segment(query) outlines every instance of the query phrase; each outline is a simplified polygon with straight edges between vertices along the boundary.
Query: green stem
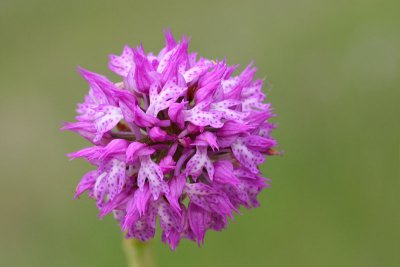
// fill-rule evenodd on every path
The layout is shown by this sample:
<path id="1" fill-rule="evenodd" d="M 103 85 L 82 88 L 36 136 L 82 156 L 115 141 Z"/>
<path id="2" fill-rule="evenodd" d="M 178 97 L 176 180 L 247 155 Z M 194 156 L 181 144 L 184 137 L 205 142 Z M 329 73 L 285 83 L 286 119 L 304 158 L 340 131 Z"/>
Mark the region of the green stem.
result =
<path id="1" fill-rule="evenodd" d="M 128 267 L 154 267 L 153 260 L 153 256 L 152 245 L 147 242 L 142 242 L 138 240 L 134 239 L 126 239 L 124 238 L 123 242 L 123 246 L 127 259 Z"/>

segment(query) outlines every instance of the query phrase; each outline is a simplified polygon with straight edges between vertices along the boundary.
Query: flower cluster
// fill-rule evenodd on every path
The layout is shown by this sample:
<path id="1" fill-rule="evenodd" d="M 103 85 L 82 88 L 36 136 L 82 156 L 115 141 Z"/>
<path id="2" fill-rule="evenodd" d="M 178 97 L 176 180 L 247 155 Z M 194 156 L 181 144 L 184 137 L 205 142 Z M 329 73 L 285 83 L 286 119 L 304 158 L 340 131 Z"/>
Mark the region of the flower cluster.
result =
<path id="1" fill-rule="evenodd" d="M 64 124 L 63 129 L 76 132 L 95 145 L 70 154 L 70 158 L 84 158 L 97 168 L 85 174 L 76 189 L 76 197 L 87 191 L 90 198 L 95 199 L 101 217 L 112 212 L 128 238 L 135 238 L 145 241 L 154 237 L 157 218 L 162 230 L 162 239 L 174 250 L 183 237 L 203 244 L 205 233 L 208 229 L 219 231 L 227 227 L 228 219 L 242 206 L 249 208 L 258 206 L 257 196 L 263 188 L 268 187 L 268 180 L 261 176 L 258 166 L 263 163 L 266 155 L 275 155 L 276 141 L 269 135 L 274 125 L 267 120 L 273 116 L 269 104 L 263 103 L 262 80 L 252 80 L 256 70 L 251 64 L 238 75 L 233 75 L 238 66 L 228 66 L 225 61 L 215 61 L 204 58 L 197 59 L 196 53 L 188 53 L 188 39 L 184 37 L 177 43 L 169 31 L 165 31 L 166 45 L 158 54 L 146 53 L 142 46 L 134 48 L 126 46 L 120 56 L 110 55 L 109 68 L 121 77 L 122 82 L 114 83 L 103 76 L 83 69 L 78 70 L 91 87 L 83 103 L 78 104 L 76 122 Z"/>

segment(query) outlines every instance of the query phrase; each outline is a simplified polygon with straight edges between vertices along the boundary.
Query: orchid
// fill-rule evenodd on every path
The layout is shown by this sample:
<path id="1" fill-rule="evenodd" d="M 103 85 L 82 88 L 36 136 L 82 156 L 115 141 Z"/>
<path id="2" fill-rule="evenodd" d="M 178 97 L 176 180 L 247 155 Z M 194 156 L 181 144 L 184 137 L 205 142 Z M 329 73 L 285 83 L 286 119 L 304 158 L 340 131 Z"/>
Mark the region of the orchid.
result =
<path id="1" fill-rule="evenodd" d="M 269 134 L 275 126 L 269 120 L 274 116 L 270 105 L 263 102 L 266 97 L 262 90 L 263 80 L 254 79 L 256 68 L 251 64 L 236 76 L 237 66 L 229 66 L 225 60 L 217 61 L 201 58 L 197 59 L 197 54 L 188 52 L 189 40 L 184 37 L 178 43 L 169 31 L 165 31 L 166 46 L 157 54 L 145 52 L 142 46 L 135 47 L 125 46 L 121 55 L 110 55 L 109 68 L 122 79 L 115 83 L 101 75 L 79 68 L 79 72 L 89 84 L 89 92 L 82 103 L 78 104 L 76 122 L 65 123 L 62 129 L 76 132 L 91 142 L 92 146 L 70 154 L 71 159 L 84 158 L 93 165 L 94 169 L 85 174 L 77 187 L 75 197 L 87 192 L 89 197 L 95 200 L 101 218 L 112 212 L 127 237 L 147 241 L 155 236 L 157 219 L 162 231 L 162 240 L 174 250 L 182 239 L 188 239 L 203 245 L 207 230 L 219 231 L 227 227 L 228 222 L 241 207 L 250 208 L 260 206 L 256 196 L 269 185 L 269 180 L 263 177 L 259 169 L 266 156 L 275 155 L 277 143 Z"/>

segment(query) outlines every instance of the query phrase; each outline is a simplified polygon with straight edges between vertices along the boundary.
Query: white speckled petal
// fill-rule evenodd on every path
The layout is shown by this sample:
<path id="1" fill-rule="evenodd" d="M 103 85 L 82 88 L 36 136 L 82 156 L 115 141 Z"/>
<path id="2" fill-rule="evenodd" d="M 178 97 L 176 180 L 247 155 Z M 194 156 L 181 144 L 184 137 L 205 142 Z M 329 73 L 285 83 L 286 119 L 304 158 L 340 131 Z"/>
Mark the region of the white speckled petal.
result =
<path id="1" fill-rule="evenodd" d="M 121 192 L 125 183 L 125 177 L 126 165 L 124 161 L 120 161 L 116 159 L 112 159 L 110 163 L 111 164 L 110 169 L 107 175 L 107 181 L 109 192 L 110 200 L 114 199 L 115 196 Z"/>
<path id="2" fill-rule="evenodd" d="M 208 175 L 211 180 L 213 179 L 214 171 L 214 167 L 212 163 L 207 154 L 207 147 L 201 146 L 197 146 L 196 154 L 189 160 L 186 166 L 186 173 L 187 175 L 191 175 L 195 181 L 202 173 L 204 167 L 207 171 Z"/>
<path id="3" fill-rule="evenodd" d="M 113 106 L 108 105 L 106 106 L 100 106 L 97 112 L 95 121 L 94 122 L 97 132 L 97 134 L 94 140 L 96 142 L 100 140 L 102 138 L 103 134 L 109 131 L 115 127 L 118 123 L 119 121 L 123 119 L 123 115 L 121 109 Z"/>
<path id="4" fill-rule="evenodd" d="M 259 152 L 250 150 L 244 143 L 245 142 L 241 139 L 243 138 L 238 138 L 231 146 L 233 153 L 237 160 L 253 173 L 257 173 L 259 172 L 258 167 L 258 165 L 263 163 L 265 159 L 263 155 Z"/>
<path id="5" fill-rule="evenodd" d="M 123 77 L 126 77 L 128 74 L 130 69 L 135 66 L 133 58 L 133 53 L 132 49 L 128 46 L 125 46 L 121 55 L 120 56 L 114 55 L 110 55 L 109 58 L 109 66 L 110 70 Z"/>
<path id="6" fill-rule="evenodd" d="M 149 155 L 140 156 L 141 165 L 138 176 L 138 186 L 142 189 L 146 180 L 148 180 L 150 188 L 150 192 L 152 193 L 154 199 L 158 199 L 159 195 L 163 192 L 164 193 L 169 193 L 169 188 L 165 181 L 163 181 L 163 173 L 160 167 L 155 163 L 151 159 Z"/>

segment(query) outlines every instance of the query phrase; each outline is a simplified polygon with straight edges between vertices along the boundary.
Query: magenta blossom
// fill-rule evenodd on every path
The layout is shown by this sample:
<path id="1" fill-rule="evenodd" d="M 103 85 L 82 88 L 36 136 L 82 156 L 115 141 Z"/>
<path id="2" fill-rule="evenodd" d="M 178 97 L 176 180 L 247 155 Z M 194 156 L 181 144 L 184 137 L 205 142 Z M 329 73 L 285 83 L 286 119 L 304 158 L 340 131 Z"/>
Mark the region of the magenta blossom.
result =
<path id="1" fill-rule="evenodd" d="M 204 58 L 197 59 L 196 53 L 188 53 L 189 40 L 184 37 L 177 43 L 169 31 L 165 31 L 166 45 L 158 54 L 146 53 L 142 46 L 134 48 L 126 46 L 120 56 L 110 55 L 109 68 L 122 78 L 122 82 L 115 83 L 100 75 L 80 68 L 79 72 L 89 84 L 89 92 L 82 103 L 78 104 L 76 122 L 66 123 L 63 129 L 77 132 L 95 145 L 70 154 L 69 158 L 83 157 L 97 168 L 85 174 L 77 187 L 75 198 L 87 191 L 90 198 L 95 199 L 101 217 L 112 212 L 128 238 L 135 238 L 144 241 L 154 238 L 157 218 L 162 230 L 162 239 L 174 250 L 183 237 L 202 244 L 207 229 L 219 231 L 227 226 L 228 220 L 242 206 L 249 208 L 258 206 L 257 196 L 263 188 L 268 187 L 268 180 L 260 175 L 259 165 L 263 163 L 266 155 L 275 155 L 276 141 L 269 135 L 274 125 L 268 121 L 273 115 L 269 104 L 263 103 L 265 96 L 262 90 L 262 80 L 252 80 L 256 70 L 251 64 L 238 75 L 233 75 L 237 67 L 227 65 L 225 61 L 215 61 Z"/>

